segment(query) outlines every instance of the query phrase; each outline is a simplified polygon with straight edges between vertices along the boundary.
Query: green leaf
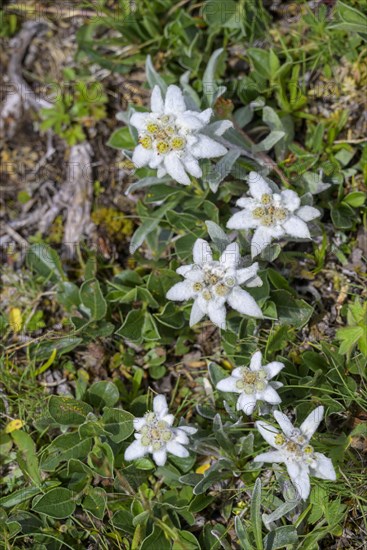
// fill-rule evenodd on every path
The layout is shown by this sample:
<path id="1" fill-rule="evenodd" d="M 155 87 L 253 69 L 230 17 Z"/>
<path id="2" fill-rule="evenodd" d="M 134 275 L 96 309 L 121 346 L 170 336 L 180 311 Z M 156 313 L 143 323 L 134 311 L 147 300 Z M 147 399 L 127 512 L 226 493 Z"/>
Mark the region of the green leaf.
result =
<path id="1" fill-rule="evenodd" d="M 110 407 L 114 406 L 118 401 L 120 396 L 119 391 L 117 387 L 113 382 L 107 381 L 98 381 L 93 384 L 88 391 L 88 400 L 93 406 L 97 408 L 101 408 L 105 406 Z"/>
<path id="2" fill-rule="evenodd" d="M 32 509 L 38 513 L 42 513 L 50 517 L 57 519 L 63 519 L 69 517 L 75 511 L 76 505 L 74 501 L 72 501 L 73 493 L 68 489 L 59 487 L 59 488 L 52 489 L 44 495 L 33 505 Z"/>
<path id="3" fill-rule="evenodd" d="M 45 244 L 34 244 L 27 251 L 26 259 L 28 266 L 36 271 L 45 278 L 49 279 L 54 282 L 67 279 L 62 267 L 61 261 L 57 253 L 49 246 Z"/>
<path id="4" fill-rule="evenodd" d="M 142 329 L 144 321 L 145 315 L 143 310 L 130 310 L 124 322 L 121 327 L 117 330 L 115 334 L 123 337 L 134 342 L 142 342 Z"/>
<path id="5" fill-rule="evenodd" d="M 152 60 L 150 55 L 148 55 L 146 59 L 146 66 L 145 64 L 146 75 L 148 82 L 151 88 L 152 88 L 156 85 L 158 85 L 163 95 L 164 94 L 165 94 L 167 90 L 167 85 L 160 75 L 157 73 L 153 65 Z"/>
<path id="6" fill-rule="evenodd" d="M 130 132 L 129 127 L 125 126 L 114 131 L 107 142 L 107 145 L 113 148 L 118 149 L 131 149 L 136 147 L 136 143 Z"/>
<path id="7" fill-rule="evenodd" d="M 248 533 L 244 525 L 244 524 L 239 516 L 235 516 L 235 529 L 240 545 L 243 550 L 253 550 L 253 547 L 249 538 Z"/>
<path id="8" fill-rule="evenodd" d="M 120 529 L 125 532 L 129 534 L 133 535 L 135 530 L 132 523 L 133 521 L 133 516 L 130 511 L 123 509 L 119 509 L 114 515 L 111 521 L 112 525 L 113 525 L 118 529 Z"/>
<path id="9" fill-rule="evenodd" d="M 71 459 L 85 459 L 91 447 L 92 438 L 81 438 L 77 432 L 70 433 L 59 435 L 46 449 L 45 452 L 42 456 L 41 463 L 41 469 L 48 471 L 53 471 L 61 462 L 70 460 Z"/>
<path id="10" fill-rule="evenodd" d="M 355 213 L 352 207 L 347 204 L 342 203 L 335 207 L 331 206 L 331 211 L 330 213 L 334 226 L 340 229 L 349 229 L 352 227 L 355 220 Z"/>
<path id="11" fill-rule="evenodd" d="M 98 280 L 92 279 L 83 283 L 80 289 L 79 295 L 82 303 L 88 311 L 90 317 L 94 320 L 100 320 L 104 318 L 106 314 L 107 310 L 107 304 L 105 300 L 101 291 L 100 286 Z"/>
<path id="12" fill-rule="evenodd" d="M 113 408 L 105 407 L 102 418 L 104 428 L 109 435 L 109 438 L 115 443 L 119 443 L 123 441 L 129 437 L 134 431 L 133 422 L 134 416 L 130 413 L 121 409 Z"/>
<path id="13" fill-rule="evenodd" d="M 89 487 L 86 495 L 82 503 L 83 509 L 89 512 L 98 519 L 102 520 L 105 512 L 107 500 L 107 496 L 106 492 L 103 488 L 97 487 Z"/>
<path id="14" fill-rule="evenodd" d="M 363 328 L 358 326 L 352 327 L 344 327 L 337 330 L 336 334 L 336 338 L 342 342 L 339 349 L 339 354 L 349 354 L 360 339 L 364 336 L 364 332 Z"/>
<path id="15" fill-rule="evenodd" d="M 355 191 L 350 193 L 343 199 L 342 204 L 345 203 L 355 208 L 357 208 L 363 206 L 366 200 L 366 193 L 362 192 Z"/>
<path id="16" fill-rule="evenodd" d="M 255 153 L 259 152 L 268 151 L 286 135 L 284 131 L 273 130 L 273 131 L 260 142 L 252 146 L 252 152 Z"/>
<path id="17" fill-rule="evenodd" d="M 35 485 L 41 486 L 42 482 L 40 475 L 38 459 L 36 455 L 36 446 L 30 435 L 20 429 L 11 433 L 12 438 L 19 450 L 17 454 L 18 463 L 23 472 L 27 474 Z"/>
<path id="18" fill-rule="evenodd" d="M 202 79 L 204 95 L 206 96 L 209 106 L 212 106 L 217 88 L 216 81 L 216 73 L 219 60 L 224 51 L 224 48 L 219 48 L 213 52 L 208 62 Z"/>
<path id="19" fill-rule="evenodd" d="M 332 25 L 331 24 L 330 28 L 334 28 L 341 29 L 348 32 L 355 32 L 360 33 L 366 40 L 367 28 L 367 18 L 365 14 L 353 7 L 349 5 L 339 1 L 337 4 L 337 13 L 342 21 Z"/>
<path id="20" fill-rule="evenodd" d="M 159 224 L 165 213 L 173 208 L 174 204 L 171 202 L 167 202 L 159 208 L 152 212 L 150 217 L 140 225 L 131 238 L 129 250 L 130 250 L 130 254 L 134 254 L 136 250 L 140 247 L 146 238 L 153 230 L 157 228 Z"/>
<path id="21" fill-rule="evenodd" d="M 196 538 L 192 533 L 188 531 L 183 530 L 178 532 L 178 540 L 173 541 L 172 550 L 183 550 L 183 548 L 186 550 L 200 550 L 201 548 L 199 543 Z"/>
<path id="22" fill-rule="evenodd" d="M 155 525 L 151 534 L 146 537 L 139 548 L 139 550 L 150 550 L 154 549 L 165 550 L 171 550 L 171 543 L 167 539 L 162 529 Z M 182 547 L 179 549 L 182 550 Z"/>
<path id="23" fill-rule="evenodd" d="M 267 534 L 264 540 L 264 544 L 265 550 L 275 550 L 289 546 L 294 544 L 298 542 L 298 535 L 296 530 L 293 525 L 287 525 L 278 528 L 274 530 Z"/>
<path id="24" fill-rule="evenodd" d="M 74 399 L 69 397 L 57 396 L 54 395 L 50 397 L 48 408 L 50 416 L 59 424 L 69 426 L 76 426 L 82 424 L 85 420 L 87 415 L 93 410 L 91 406 L 86 403 Z"/>
<path id="25" fill-rule="evenodd" d="M 257 550 L 263 550 L 262 527 L 262 522 L 260 510 L 261 510 L 261 482 L 260 478 L 257 478 L 253 491 L 251 499 L 251 505 L 250 509 L 251 523 L 254 535 Z"/>
<path id="26" fill-rule="evenodd" d="M 300 329 L 307 324 L 311 317 L 313 312 L 313 307 L 308 304 L 303 300 L 294 298 L 290 293 L 284 290 L 276 290 L 271 293 L 271 298 L 276 305 L 279 321 L 283 325 L 290 325 Z"/>
<path id="27" fill-rule="evenodd" d="M 103 443 L 96 441 L 93 447 L 88 456 L 88 464 L 96 473 L 102 477 L 107 478 L 113 477 L 114 467 L 114 455 L 112 449 L 108 443 Z"/>

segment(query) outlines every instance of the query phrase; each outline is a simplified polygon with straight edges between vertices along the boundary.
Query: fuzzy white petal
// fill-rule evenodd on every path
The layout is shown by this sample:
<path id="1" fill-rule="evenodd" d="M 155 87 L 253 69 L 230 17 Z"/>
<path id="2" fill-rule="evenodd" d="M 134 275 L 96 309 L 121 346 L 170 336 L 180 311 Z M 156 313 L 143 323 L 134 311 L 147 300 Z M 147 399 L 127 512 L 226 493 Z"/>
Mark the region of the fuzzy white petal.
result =
<path id="1" fill-rule="evenodd" d="M 178 443 L 183 444 L 187 444 L 189 443 L 189 439 L 187 434 L 182 430 L 178 428 L 176 428 L 174 434 L 175 432 L 175 441 Z"/>
<path id="2" fill-rule="evenodd" d="M 196 324 L 199 323 L 206 314 L 200 307 L 199 304 L 198 300 L 195 300 L 192 307 L 190 315 L 190 327 L 192 327 Z"/>
<path id="3" fill-rule="evenodd" d="M 236 205 L 244 209 L 247 209 L 251 211 L 258 205 L 258 203 L 256 199 L 248 197 L 243 197 L 239 199 L 238 199 L 236 203 Z"/>
<path id="4" fill-rule="evenodd" d="M 164 466 L 167 460 L 167 453 L 166 449 L 161 449 L 161 450 L 153 452 L 153 459 L 158 466 Z"/>
<path id="5" fill-rule="evenodd" d="M 160 418 L 161 418 L 168 413 L 168 408 L 166 398 L 164 395 L 158 395 L 154 397 L 153 402 L 153 409 L 156 415 Z"/>
<path id="6" fill-rule="evenodd" d="M 131 116 L 130 120 L 130 124 L 136 128 L 137 128 L 137 130 L 141 131 L 145 129 L 147 120 L 149 116 L 149 113 L 135 112 Z"/>
<path id="7" fill-rule="evenodd" d="M 267 227 L 259 226 L 255 231 L 251 241 L 251 254 L 253 258 L 260 254 L 271 242 L 273 238 L 272 229 Z"/>
<path id="8" fill-rule="evenodd" d="M 239 285 L 240 285 L 256 277 L 258 269 L 259 266 L 257 262 L 255 262 L 250 266 L 246 268 L 242 268 L 236 271 L 236 278 Z M 262 280 L 261 283 L 262 285 Z"/>
<path id="9" fill-rule="evenodd" d="M 184 185 L 190 185 L 190 179 L 185 171 L 182 163 L 175 152 L 172 152 L 167 154 L 164 158 L 164 164 L 165 168 L 170 176 L 176 181 Z"/>
<path id="10" fill-rule="evenodd" d="M 267 374 L 268 379 L 270 379 L 277 375 L 284 367 L 285 366 L 282 362 L 275 361 L 268 364 L 263 367 L 265 371 Z"/>
<path id="11" fill-rule="evenodd" d="M 124 458 L 126 461 L 130 461 L 135 460 L 142 457 L 148 452 L 148 448 L 142 445 L 141 445 L 140 441 L 137 440 L 135 441 L 129 445 L 125 451 Z"/>
<path id="12" fill-rule="evenodd" d="M 309 206 L 303 206 L 296 211 L 296 215 L 304 221 L 307 222 L 312 220 L 315 219 L 321 215 L 320 211 L 317 209 L 313 207 Z"/>
<path id="13" fill-rule="evenodd" d="M 238 312 L 251 317 L 259 318 L 263 317 L 261 310 L 254 299 L 249 293 L 238 287 L 234 287 L 232 291 L 227 300 L 229 305 Z"/>
<path id="14" fill-rule="evenodd" d="M 298 194 L 291 190 L 284 190 L 280 193 L 281 199 L 281 201 L 285 208 L 291 212 L 294 212 L 300 205 L 300 199 L 298 195 Z"/>
<path id="15" fill-rule="evenodd" d="M 144 417 L 135 417 L 133 421 L 133 425 L 135 430 L 140 430 L 146 423 L 146 421 Z"/>
<path id="16" fill-rule="evenodd" d="M 248 288 L 259 287 L 263 285 L 263 281 L 262 281 L 261 277 L 257 276 L 251 280 L 246 283 L 246 285 Z"/>
<path id="17" fill-rule="evenodd" d="M 199 264 L 208 263 L 213 260 L 211 250 L 209 244 L 203 239 L 200 238 L 195 241 L 193 249 L 193 259 L 195 264 Z"/>
<path id="18" fill-rule="evenodd" d="M 248 182 L 250 190 L 251 195 L 260 200 L 263 194 L 268 194 L 272 195 L 273 194 L 271 189 L 263 177 L 259 174 L 253 171 L 248 175 Z"/>
<path id="19" fill-rule="evenodd" d="M 189 454 L 188 450 L 179 443 L 175 441 L 173 441 L 167 443 L 167 451 L 176 456 L 181 457 L 179 458 L 184 458 L 189 456 Z"/>
<path id="20" fill-rule="evenodd" d="M 328 458 L 321 453 L 314 453 L 316 460 L 316 467 L 311 469 L 311 473 L 317 477 L 328 480 L 335 481 L 336 479 L 336 473 L 333 465 L 331 459 Z"/>
<path id="21" fill-rule="evenodd" d="M 155 85 L 152 91 L 151 100 L 151 108 L 152 112 L 156 113 L 161 114 L 164 112 L 164 104 L 162 96 L 160 89 L 158 85 Z"/>
<path id="22" fill-rule="evenodd" d="M 251 358 L 250 365 L 250 369 L 253 371 L 257 371 L 261 368 L 262 360 L 262 354 L 260 351 L 256 351 L 252 356 Z"/>
<path id="23" fill-rule="evenodd" d="M 287 470 L 293 484 L 302 500 L 306 500 L 308 498 L 310 491 L 310 481 L 308 472 L 308 468 L 303 466 L 302 464 L 298 464 L 293 461 L 286 463 Z"/>
<path id="24" fill-rule="evenodd" d="M 176 115 L 185 111 L 186 107 L 184 99 L 182 92 L 179 87 L 174 85 L 170 85 L 167 90 L 165 101 L 165 106 L 164 108 L 165 114 L 171 114 Z"/>
<path id="25" fill-rule="evenodd" d="M 170 426 L 172 426 L 174 422 L 175 418 L 173 414 L 165 414 L 160 416 L 160 419 L 164 421 Z"/>
<path id="26" fill-rule="evenodd" d="M 132 158 L 132 162 L 139 168 L 144 166 L 148 164 L 152 159 L 154 154 L 152 150 L 150 149 L 145 149 L 140 143 L 134 150 Z"/>
<path id="27" fill-rule="evenodd" d="M 182 161 L 187 172 L 194 177 L 199 178 L 202 176 L 202 170 L 197 160 L 193 157 L 189 158 L 183 158 L 183 160 Z"/>
<path id="28" fill-rule="evenodd" d="M 166 298 L 175 301 L 185 301 L 190 299 L 195 296 L 195 292 L 194 292 L 192 283 L 189 281 L 184 281 L 175 284 L 166 294 Z"/>
<path id="29" fill-rule="evenodd" d="M 149 162 L 149 167 L 153 169 L 156 169 L 160 167 L 164 161 L 163 157 L 155 152 L 153 152 L 152 155 L 151 159 Z"/>
<path id="30" fill-rule="evenodd" d="M 164 177 L 167 173 L 166 169 L 161 165 L 159 167 L 158 165 L 157 172 L 157 177 L 160 178 Z"/>
<path id="31" fill-rule="evenodd" d="M 226 310 L 225 306 L 219 306 L 216 302 L 212 301 L 211 300 L 208 304 L 208 315 L 211 321 L 222 330 L 225 330 L 226 324 Z"/>
<path id="32" fill-rule="evenodd" d="M 277 449 L 281 447 L 275 443 L 275 436 L 280 433 L 279 432 L 275 427 L 271 425 L 264 421 L 257 421 L 256 426 L 262 436 L 268 444 Z"/>
<path id="33" fill-rule="evenodd" d="M 220 257 L 220 262 L 227 268 L 235 268 L 238 264 L 240 260 L 240 253 L 238 243 L 234 242 L 228 245 Z"/>
<path id="34" fill-rule="evenodd" d="M 195 264 L 187 264 L 189 265 L 180 266 L 180 267 L 176 269 L 176 273 L 181 274 L 179 275 L 185 276 L 189 271 L 193 269 L 194 265 Z"/>
<path id="35" fill-rule="evenodd" d="M 227 149 L 222 145 L 205 135 L 201 134 L 197 134 L 198 142 L 192 146 L 190 150 L 191 154 L 198 158 L 213 158 L 222 156 L 227 153 Z"/>
<path id="36" fill-rule="evenodd" d="M 247 210 L 243 210 L 238 212 L 237 212 L 230 217 L 226 225 L 228 229 L 236 229 L 240 230 L 251 229 L 257 227 L 260 221 L 254 219 L 251 212 Z"/>
<path id="37" fill-rule="evenodd" d="M 311 238 L 307 224 L 295 215 L 288 218 L 282 225 L 287 234 L 290 236 L 298 238 Z"/>
<path id="38" fill-rule="evenodd" d="M 273 405 L 281 403 L 281 399 L 280 397 L 274 388 L 269 385 L 267 385 L 267 386 L 263 392 L 261 392 L 261 399 Z"/>
<path id="39" fill-rule="evenodd" d="M 303 433 L 306 438 L 310 439 L 316 431 L 323 418 L 324 410 L 324 406 L 319 406 L 311 412 L 303 422 L 300 427 L 301 432 Z"/>
<path id="40" fill-rule="evenodd" d="M 253 395 L 248 395 L 244 393 L 242 393 L 239 397 L 236 404 L 236 410 L 241 410 L 247 415 L 251 415 L 253 412 L 256 406 L 256 397 Z"/>
<path id="41" fill-rule="evenodd" d="M 184 431 L 190 435 L 192 435 L 196 433 L 198 431 L 197 428 L 196 428 L 189 426 L 181 426 L 177 429 Z"/>
<path id="42" fill-rule="evenodd" d="M 219 136 L 223 135 L 224 132 L 233 127 L 233 123 L 231 121 L 227 120 L 221 120 L 223 121 L 218 121 L 218 123 L 216 126 L 214 133 Z"/>
<path id="43" fill-rule="evenodd" d="M 225 378 L 218 382 L 216 386 L 217 389 L 224 392 L 231 392 L 240 393 L 243 391 L 239 389 L 238 389 L 236 385 L 236 384 L 239 379 L 232 376 Z"/>
<path id="44" fill-rule="evenodd" d="M 187 111 L 177 116 L 176 121 L 177 125 L 185 131 L 186 130 L 192 130 L 196 131 L 201 129 L 204 125 L 204 124 L 198 117 L 193 114 L 189 114 Z"/>
<path id="45" fill-rule="evenodd" d="M 213 114 L 213 110 L 210 108 L 208 108 L 206 109 L 200 113 L 198 113 L 198 117 L 202 120 L 204 124 L 208 124 Z"/>
<path id="46" fill-rule="evenodd" d="M 274 416 L 276 420 L 281 428 L 283 432 L 287 437 L 291 437 L 295 429 L 293 425 L 287 416 L 283 413 L 279 411 L 274 411 Z"/>
<path id="47" fill-rule="evenodd" d="M 254 459 L 255 462 L 278 463 L 280 463 L 284 462 L 284 458 L 283 454 L 279 451 L 270 451 L 268 452 L 262 453 L 256 456 Z"/>

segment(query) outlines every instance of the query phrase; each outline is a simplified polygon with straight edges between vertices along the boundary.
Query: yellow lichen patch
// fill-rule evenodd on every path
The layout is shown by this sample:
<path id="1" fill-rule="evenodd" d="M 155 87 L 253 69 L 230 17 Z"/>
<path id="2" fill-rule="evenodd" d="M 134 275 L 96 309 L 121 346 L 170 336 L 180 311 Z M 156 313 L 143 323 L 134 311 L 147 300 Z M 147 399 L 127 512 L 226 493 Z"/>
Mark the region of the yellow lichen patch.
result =
<path id="1" fill-rule="evenodd" d="M 22 327 L 23 322 L 22 317 L 22 313 L 20 309 L 18 308 L 12 308 L 9 313 L 8 319 L 11 329 L 16 333 L 20 331 Z"/>
<path id="2" fill-rule="evenodd" d="M 21 429 L 24 425 L 25 424 L 22 420 L 18 419 L 14 419 L 7 424 L 5 428 L 5 433 L 7 433 L 8 434 Z"/>
<path id="3" fill-rule="evenodd" d="M 91 218 L 94 223 L 98 226 L 102 226 L 106 231 L 111 238 L 115 238 L 120 236 L 130 236 L 133 232 L 133 222 L 128 218 L 126 218 L 125 214 L 112 208 L 102 207 L 97 209 L 92 213 Z"/>

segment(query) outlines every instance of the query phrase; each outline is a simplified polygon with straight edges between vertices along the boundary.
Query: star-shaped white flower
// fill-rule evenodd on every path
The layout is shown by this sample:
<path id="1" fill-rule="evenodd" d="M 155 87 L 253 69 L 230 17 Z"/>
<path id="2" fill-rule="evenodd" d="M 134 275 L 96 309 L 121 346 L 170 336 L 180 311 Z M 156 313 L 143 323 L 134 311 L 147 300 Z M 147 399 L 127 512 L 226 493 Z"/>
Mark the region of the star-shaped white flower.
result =
<path id="1" fill-rule="evenodd" d="M 157 395 L 153 401 L 153 412 L 147 412 L 144 417 L 136 418 L 133 421 L 134 427 L 136 431 L 134 435 L 136 440 L 126 449 L 124 457 L 127 461 L 135 460 L 144 456 L 149 453 L 153 454 L 153 459 L 158 466 L 162 466 L 166 463 L 167 457 L 167 452 L 182 458 L 189 456 L 189 453 L 185 447 L 189 442 L 188 435 L 196 433 L 197 429 L 192 427 L 182 426 L 176 428 L 172 427 L 174 420 L 174 416 L 168 413 L 168 409 L 166 399 L 163 395 Z"/>
<path id="2" fill-rule="evenodd" d="M 300 206 L 300 198 L 293 190 L 285 190 L 275 193 L 261 175 L 255 172 L 250 172 L 248 179 L 250 196 L 239 199 L 236 204 L 244 209 L 236 213 L 228 220 L 227 227 L 231 229 L 255 229 L 251 242 L 251 251 L 252 257 L 256 256 L 270 244 L 272 240 L 287 236 L 298 238 L 311 238 L 307 223 L 321 215 L 318 209 L 310 206 Z"/>
<path id="3" fill-rule="evenodd" d="M 283 434 L 269 424 L 263 421 L 256 422 L 256 425 L 262 436 L 276 450 L 263 453 L 254 458 L 255 462 L 284 463 L 294 486 L 303 500 L 308 498 L 310 491 L 310 475 L 328 480 L 336 480 L 336 474 L 331 460 L 321 453 L 315 452 L 309 442 L 322 420 L 325 407 L 319 406 L 311 412 L 301 425 L 299 429 L 294 427 L 286 415 L 278 411 L 274 411 L 274 416 L 282 430 Z"/>
<path id="4" fill-rule="evenodd" d="M 284 367 L 283 363 L 275 361 L 262 366 L 262 355 L 259 350 L 252 356 L 249 367 L 239 367 L 234 369 L 229 377 L 223 379 L 217 384 L 216 388 L 224 392 L 232 392 L 240 394 L 236 406 L 236 410 L 242 410 L 246 415 L 251 415 L 255 408 L 257 401 L 264 401 L 272 405 L 280 404 L 282 400 L 275 389 L 283 386 L 282 382 L 270 382 L 270 380 L 280 372 Z"/>
<path id="5" fill-rule="evenodd" d="M 132 159 L 137 167 L 148 166 L 153 169 L 158 169 L 157 174 L 160 178 L 168 173 L 175 181 L 185 185 L 190 185 L 189 174 L 197 178 L 202 176 L 202 171 L 199 164 L 198 159 L 221 157 L 227 153 L 227 149 L 219 143 L 201 132 L 204 128 L 210 129 L 209 121 L 213 113 L 211 108 L 198 112 L 187 109 L 182 92 L 176 85 L 169 85 L 164 101 L 158 85 L 153 88 L 151 99 L 151 113 L 135 112 L 130 119 L 130 123 L 138 130 L 139 138 L 139 145 L 135 148 Z M 212 125 L 213 134 L 220 136 L 233 124 L 227 120 Z"/>
<path id="6" fill-rule="evenodd" d="M 190 318 L 190 326 L 195 325 L 207 314 L 211 321 L 220 328 L 225 329 L 226 323 L 226 303 L 232 308 L 241 313 L 252 317 L 263 318 L 261 310 L 252 296 L 239 286 L 244 284 L 248 287 L 261 286 L 263 281 L 257 276 L 258 266 L 257 262 L 246 268 L 238 268 L 241 259 L 237 243 L 232 243 L 226 247 L 218 262 L 214 260 L 208 243 L 202 239 L 197 239 L 194 245 L 193 252 L 194 264 L 186 265 L 177 269 L 177 273 L 184 276 L 185 280 L 174 285 L 168 292 L 166 296 L 169 300 L 179 301 L 194 300 Z"/>

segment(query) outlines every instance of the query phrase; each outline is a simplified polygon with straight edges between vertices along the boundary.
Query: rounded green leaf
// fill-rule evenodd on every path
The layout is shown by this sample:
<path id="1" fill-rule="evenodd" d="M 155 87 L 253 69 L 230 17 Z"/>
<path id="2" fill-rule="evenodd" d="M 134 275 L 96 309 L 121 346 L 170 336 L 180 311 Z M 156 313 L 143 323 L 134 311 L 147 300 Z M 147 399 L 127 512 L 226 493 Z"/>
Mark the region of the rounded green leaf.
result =
<path id="1" fill-rule="evenodd" d="M 51 396 L 49 403 L 49 415 L 59 424 L 72 426 L 83 424 L 88 413 L 92 412 L 92 407 L 86 403 L 81 401 L 78 401 L 72 398 L 59 396 Z"/>
<path id="2" fill-rule="evenodd" d="M 91 387 L 88 392 L 88 400 L 94 407 L 101 408 L 105 406 L 111 407 L 117 403 L 120 397 L 118 388 L 113 382 L 107 381 L 99 381 L 94 383 Z"/>
<path id="3" fill-rule="evenodd" d="M 40 498 L 34 505 L 32 508 L 35 511 L 57 519 L 63 519 L 69 517 L 75 510 L 76 506 L 72 499 L 73 494 L 69 489 L 63 488 L 56 488 L 51 490 Z"/>

